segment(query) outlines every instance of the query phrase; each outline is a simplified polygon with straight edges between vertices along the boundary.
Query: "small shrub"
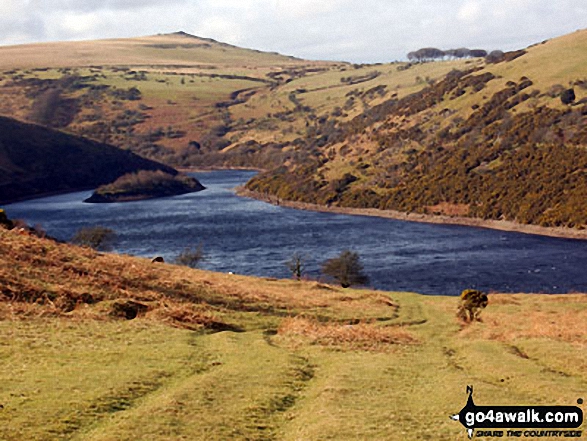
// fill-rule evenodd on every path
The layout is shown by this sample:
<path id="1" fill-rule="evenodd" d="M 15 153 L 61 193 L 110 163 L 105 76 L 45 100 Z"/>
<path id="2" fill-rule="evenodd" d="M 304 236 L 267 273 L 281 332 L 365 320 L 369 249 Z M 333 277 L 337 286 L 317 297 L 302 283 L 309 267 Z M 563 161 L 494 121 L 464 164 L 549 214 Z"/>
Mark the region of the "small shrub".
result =
<path id="1" fill-rule="evenodd" d="M 466 322 L 480 321 L 479 316 L 481 312 L 488 304 L 488 296 L 479 290 L 467 289 L 461 293 L 459 305 L 457 313 L 457 317 Z"/>
<path id="2" fill-rule="evenodd" d="M 575 93 L 573 88 L 571 88 L 563 91 L 560 96 L 561 102 L 566 105 L 568 105 L 574 102 L 576 98 Z"/>
<path id="3" fill-rule="evenodd" d="M 9 219 L 8 218 L 4 210 L 2 209 L 0 209 L 0 226 L 1 226 L 7 229 L 11 229 L 13 226 L 13 222 Z"/>
<path id="4" fill-rule="evenodd" d="M 322 273 L 331 277 L 338 281 L 344 289 L 354 285 L 362 285 L 368 283 L 368 276 L 364 274 L 362 265 L 358 253 L 348 250 L 344 250 L 338 257 L 330 259 L 324 262 L 322 266 Z"/>
<path id="5" fill-rule="evenodd" d="M 186 266 L 192 268 L 196 268 L 204 259 L 204 253 L 201 244 L 195 248 L 187 247 L 176 257 L 174 261 L 176 264 Z"/>
<path id="6" fill-rule="evenodd" d="M 101 226 L 95 226 L 91 227 L 84 227 L 77 231 L 70 241 L 76 245 L 89 247 L 98 250 L 110 250 L 112 247 L 116 237 L 115 233 L 112 229 Z"/>

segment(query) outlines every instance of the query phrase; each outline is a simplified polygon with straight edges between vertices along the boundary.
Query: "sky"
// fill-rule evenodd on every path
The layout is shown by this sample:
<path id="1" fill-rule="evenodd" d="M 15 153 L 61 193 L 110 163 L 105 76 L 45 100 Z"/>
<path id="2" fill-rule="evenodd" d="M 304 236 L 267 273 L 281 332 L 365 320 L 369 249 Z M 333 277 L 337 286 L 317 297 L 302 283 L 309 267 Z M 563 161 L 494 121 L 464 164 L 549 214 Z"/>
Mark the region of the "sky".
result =
<path id="1" fill-rule="evenodd" d="M 408 52 L 424 47 L 451 48 L 464 47 L 491 50 L 514 50 L 587 27 L 587 0 L 0 0 L 0 45 L 6 45 L 50 41 L 77 40 L 142 36 L 181 31 L 243 47 L 276 52 L 308 59 L 339 60 L 360 63 L 386 62 L 405 59 Z"/>

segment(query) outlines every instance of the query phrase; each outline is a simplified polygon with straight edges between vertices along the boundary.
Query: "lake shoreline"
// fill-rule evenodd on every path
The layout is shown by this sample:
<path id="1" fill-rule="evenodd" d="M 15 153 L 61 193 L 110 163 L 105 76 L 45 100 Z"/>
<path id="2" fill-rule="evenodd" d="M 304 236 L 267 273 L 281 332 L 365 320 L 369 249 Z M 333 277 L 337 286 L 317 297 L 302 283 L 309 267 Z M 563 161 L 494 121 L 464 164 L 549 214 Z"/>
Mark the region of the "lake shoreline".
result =
<path id="1" fill-rule="evenodd" d="M 181 197 L 138 201 L 131 204 L 85 204 L 81 201 L 89 193 L 78 193 L 6 207 L 7 216 L 12 219 L 23 219 L 29 224 L 43 225 L 48 234 L 66 242 L 82 226 L 104 225 L 117 232 L 116 253 L 144 256 L 161 256 L 170 261 L 187 247 L 202 243 L 207 257 L 203 268 L 213 271 L 273 278 L 290 278 L 291 274 L 286 264 L 296 252 L 304 256 L 307 276 L 319 277 L 321 263 L 347 249 L 360 253 L 373 287 L 385 290 L 458 295 L 465 287 L 491 292 L 514 292 L 551 293 L 587 292 L 587 274 L 581 268 L 581 262 L 587 260 L 587 249 L 584 241 L 551 238 L 544 236 L 525 234 L 509 234 L 489 229 L 446 227 L 432 224 L 390 221 L 374 209 L 371 217 L 356 215 L 366 213 L 345 209 L 352 215 L 338 214 L 326 218 L 314 207 L 295 205 L 297 210 L 284 210 L 249 197 L 238 197 L 234 190 L 255 176 L 255 171 L 223 171 L 193 175 L 210 190 Z M 283 201 L 270 197 L 271 203 L 284 205 Z"/>
<path id="2" fill-rule="evenodd" d="M 0 205 L 4 207 L 17 203 L 30 201 L 43 198 L 55 196 L 66 195 L 72 193 L 85 192 L 89 192 L 95 190 L 97 186 L 92 186 L 90 187 L 86 187 L 67 189 L 51 191 L 33 194 L 33 195 L 24 196 L 13 199 L 3 201 Z"/>
<path id="3" fill-rule="evenodd" d="M 196 173 L 200 172 L 223 171 L 251 171 L 262 172 L 266 170 L 262 169 L 253 167 L 237 166 L 232 166 L 228 167 L 224 166 L 186 166 L 184 167 L 175 167 L 176 170 L 183 173 Z"/>
<path id="4" fill-rule="evenodd" d="M 241 186 L 234 189 L 237 196 L 246 197 L 289 208 L 319 212 L 377 217 L 412 222 L 446 225 L 456 225 L 535 235 L 567 239 L 587 240 L 587 230 L 579 230 L 561 227 L 545 227 L 534 225 L 520 224 L 515 222 L 498 220 L 489 220 L 457 216 L 437 215 L 414 213 L 408 213 L 392 210 L 385 210 L 362 208 L 355 208 L 332 206 L 326 206 L 315 204 L 279 199 L 275 196 L 262 194 Z"/>

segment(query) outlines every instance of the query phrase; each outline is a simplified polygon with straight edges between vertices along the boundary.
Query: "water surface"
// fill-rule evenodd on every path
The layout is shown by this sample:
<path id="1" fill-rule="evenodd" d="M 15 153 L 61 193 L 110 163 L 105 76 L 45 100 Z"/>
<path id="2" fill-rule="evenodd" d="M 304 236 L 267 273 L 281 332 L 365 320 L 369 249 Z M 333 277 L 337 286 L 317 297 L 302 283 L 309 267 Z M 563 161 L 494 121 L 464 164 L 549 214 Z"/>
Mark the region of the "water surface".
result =
<path id="1" fill-rule="evenodd" d="M 161 199 L 109 204 L 87 204 L 82 202 L 91 192 L 79 192 L 16 203 L 5 207 L 8 217 L 25 219 L 29 224 L 41 224 L 50 235 L 68 241 L 76 230 L 84 226 L 103 225 L 117 232 L 116 252 L 150 257 L 160 255 L 170 261 L 187 246 L 202 245 L 206 258 L 201 267 L 210 270 L 260 276 L 284 278 L 291 276 L 285 264 L 295 252 L 304 254 L 308 276 L 318 278 L 320 263 L 346 249 L 357 251 L 371 280 L 370 286 L 381 289 L 414 291 L 420 293 L 458 295 L 465 287 L 504 292 L 587 292 L 587 241 L 545 237 L 462 226 L 415 223 L 381 218 L 301 211 L 236 196 L 231 189 L 245 182 L 255 174 L 249 171 L 216 171 L 192 174 L 208 188 L 202 192 Z"/>

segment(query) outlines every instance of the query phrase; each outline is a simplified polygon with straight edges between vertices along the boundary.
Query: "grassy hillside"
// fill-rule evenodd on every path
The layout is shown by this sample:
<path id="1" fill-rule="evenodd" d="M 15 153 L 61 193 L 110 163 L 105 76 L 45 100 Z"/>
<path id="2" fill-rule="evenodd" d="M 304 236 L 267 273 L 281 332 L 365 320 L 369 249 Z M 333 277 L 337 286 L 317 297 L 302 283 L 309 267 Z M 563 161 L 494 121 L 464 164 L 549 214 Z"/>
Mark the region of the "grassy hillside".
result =
<path id="1" fill-rule="evenodd" d="M 378 440 L 467 439 L 463 427 L 447 418 L 466 404 L 465 385 L 474 384 L 477 404 L 574 405 L 587 385 L 587 296 L 583 294 L 561 295 L 491 295 L 489 305 L 482 315 L 484 321 L 466 326 L 455 319 L 457 298 L 346 289 L 310 282 L 264 279 L 206 272 L 125 256 L 110 255 L 0 229 L 0 360 L 0 437 L 4 440 L 38 439 L 131 440 L 137 439 L 266 440 L 322 439 L 343 440 Z"/>
<path id="2" fill-rule="evenodd" d="M 11 46 L 2 48 L 0 59 L 0 69 L 32 69 L 41 68 L 85 67 L 100 65 L 112 66 L 131 65 L 152 65 L 193 67 L 196 63 L 203 69 L 216 68 L 220 65 L 240 67 L 249 63 L 258 67 L 271 67 L 277 65 L 300 64 L 301 60 L 273 53 L 268 53 L 255 50 L 244 49 L 210 39 L 197 37 L 183 32 L 127 39 L 112 39 L 92 41 L 56 42 Z"/>
<path id="3" fill-rule="evenodd" d="M 587 31 L 584 30 L 507 55 L 500 63 L 470 65 L 451 72 L 443 78 L 408 96 L 393 97 L 363 112 L 346 123 L 318 122 L 310 135 L 296 145 L 312 155 L 267 173 L 250 184 L 249 189 L 291 200 L 349 207 L 391 209 L 410 212 L 467 216 L 554 227 L 584 228 L 587 223 L 587 213 L 584 201 L 587 194 L 587 79 L 584 75 L 587 70 Z M 561 95 L 571 88 L 575 94 L 574 102 L 562 103 Z"/>
<path id="4" fill-rule="evenodd" d="M 587 179 L 587 76 L 587 29 L 507 54 L 504 60 L 493 64 L 479 58 L 437 62 L 364 65 L 308 61 L 243 49 L 181 33 L 132 39 L 45 44 L 0 48 L 0 65 L 5 69 L 0 80 L 0 112 L 127 148 L 139 154 L 177 166 L 244 166 L 270 170 L 248 186 L 252 190 L 290 200 L 329 205 L 478 218 L 555 227 L 584 228 L 587 223 Z M 575 100 L 564 105 L 560 97 L 572 88 Z M 26 58 L 13 56 L 21 48 Z"/>
<path id="5" fill-rule="evenodd" d="M 204 152 L 215 152 L 227 143 L 224 138 L 233 123 L 230 106 L 244 101 L 260 90 L 268 90 L 299 76 L 331 69 L 343 64 L 338 63 L 305 61 L 276 54 L 240 48 L 181 33 L 130 39 L 35 44 L 0 48 L 0 113 L 58 128 L 122 147 L 127 147 L 145 156 L 175 163 L 193 163 Z"/>
<path id="6" fill-rule="evenodd" d="M 108 183 L 127 173 L 143 170 L 162 170 L 168 173 L 177 174 L 175 170 L 167 166 L 141 157 L 128 151 L 124 151 L 109 145 L 103 144 L 36 125 L 22 123 L 12 119 L 0 117 L 0 204 L 45 193 L 92 188 Z"/>
<path id="7" fill-rule="evenodd" d="M 382 65 L 360 65 L 302 60 L 235 47 L 181 33 L 131 39 L 54 43 L 0 48 L 0 69 L 4 69 L 0 82 L 0 114 L 9 114 L 21 119 L 30 120 L 130 149 L 145 156 L 177 165 L 239 165 L 269 167 L 292 155 L 289 148 L 269 145 L 306 137 L 321 117 L 343 122 L 392 96 L 403 96 L 421 89 L 430 81 L 440 79 L 452 69 L 479 64 L 473 60 L 419 65 L 392 64 Z M 14 52 L 22 52 L 26 57 L 15 57 Z"/>

